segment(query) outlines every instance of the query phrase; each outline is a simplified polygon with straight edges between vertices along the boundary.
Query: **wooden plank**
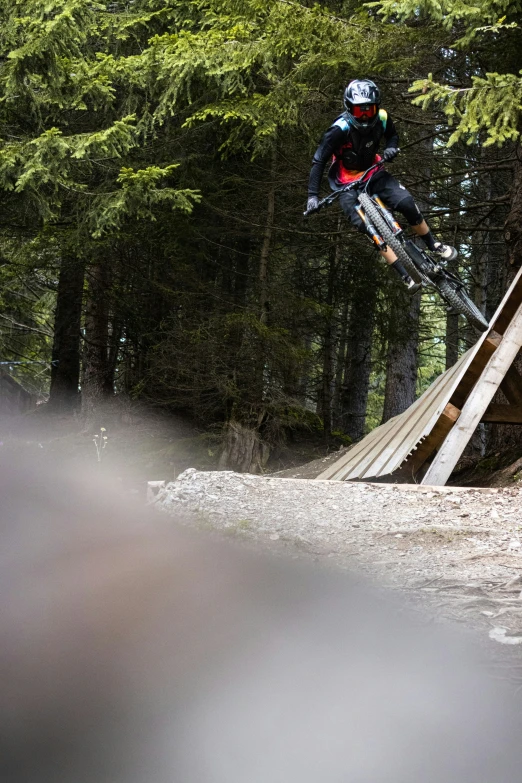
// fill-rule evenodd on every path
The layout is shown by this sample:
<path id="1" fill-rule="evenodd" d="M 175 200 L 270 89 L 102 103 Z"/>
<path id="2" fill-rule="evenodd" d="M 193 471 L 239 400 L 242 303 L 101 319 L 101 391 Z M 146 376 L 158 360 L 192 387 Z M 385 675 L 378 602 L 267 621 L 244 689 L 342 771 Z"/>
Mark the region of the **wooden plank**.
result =
<path id="1" fill-rule="evenodd" d="M 454 365 L 447 373 L 441 376 L 442 383 L 438 386 L 434 383 L 421 399 L 421 403 L 414 410 L 413 406 L 404 413 L 400 430 L 396 431 L 393 438 L 387 444 L 380 454 L 375 455 L 371 465 L 365 472 L 361 474 L 361 478 L 384 475 L 393 472 L 408 456 L 422 438 L 429 434 L 444 409 L 449 391 L 455 378 L 459 376 L 462 371 L 458 365 Z"/>
<path id="2" fill-rule="evenodd" d="M 500 335 L 484 333 L 480 340 L 449 369 L 438 378 L 419 400 L 397 419 L 404 426 L 399 433 L 391 433 L 387 438 L 385 448 L 378 454 L 371 448 L 371 462 L 363 471 L 359 462 L 355 469 L 343 476 L 347 481 L 356 478 L 374 478 L 394 473 L 399 469 L 410 456 L 418 444 L 429 435 L 450 399 L 485 341 L 489 340 L 485 350 L 487 357 L 491 355 L 502 339 Z M 428 403 L 428 399 L 432 394 L 434 398 Z M 485 362 L 481 358 L 480 365 Z"/>
<path id="3" fill-rule="evenodd" d="M 342 474 L 345 466 L 359 459 L 362 452 L 365 453 L 372 448 L 374 443 L 392 426 L 394 419 L 390 419 L 385 425 L 381 425 L 373 430 L 363 439 L 350 448 L 341 458 L 330 466 L 318 476 L 318 479 L 343 480 Z"/>
<path id="4" fill-rule="evenodd" d="M 487 333 L 448 370 L 436 379 L 427 391 L 406 411 L 372 431 L 369 435 L 353 447 L 337 462 L 329 466 L 318 478 L 322 480 L 349 480 L 366 477 L 375 477 L 395 472 L 414 450 L 418 443 L 429 434 L 440 416 L 465 371 L 487 337 Z"/>
<path id="5" fill-rule="evenodd" d="M 492 319 L 490 329 L 481 336 L 475 345 L 456 364 L 437 379 L 429 390 L 404 413 L 376 429 L 360 442 L 356 444 L 337 462 L 327 468 L 317 479 L 323 480 L 344 480 L 379 477 L 393 473 L 406 464 L 425 443 L 436 426 L 447 404 L 451 404 L 460 409 L 480 377 L 483 370 L 501 342 L 501 336 L 522 299 L 522 268 L 504 297 Z M 429 442 L 424 448 L 431 448 Z"/>
<path id="6" fill-rule="evenodd" d="M 503 335 L 519 306 L 522 301 L 522 267 L 518 272 L 511 284 L 501 304 L 490 323 L 491 328 Z"/>
<path id="7" fill-rule="evenodd" d="M 457 364 L 437 379 L 424 394 L 406 411 L 375 430 L 380 436 L 371 441 L 370 436 L 361 443 L 359 453 L 355 454 L 348 460 L 340 478 L 347 480 L 369 476 L 378 476 L 386 472 L 391 472 L 400 465 L 421 438 L 431 418 L 437 419 L 441 412 L 436 409 L 442 404 L 439 398 L 440 388 L 444 394 L 445 385 L 451 384 L 451 379 L 461 371 Z M 391 458 L 393 467 L 387 466 Z M 464 355 L 459 362 L 467 361 Z M 386 465 L 385 471 L 381 470 L 382 465 Z M 450 396 L 448 390 L 444 396 Z M 412 427 L 416 428 L 412 435 Z M 422 417 L 419 425 L 419 416 Z"/>
<path id="8" fill-rule="evenodd" d="M 501 343 L 493 354 L 480 379 L 471 392 L 463 408 L 457 424 L 452 428 L 422 481 L 422 484 L 446 484 L 463 451 L 484 415 L 507 371 L 511 365 L 522 345 L 522 305 L 520 305 L 509 325 L 506 329 Z"/>
<path id="9" fill-rule="evenodd" d="M 487 409 L 482 419 L 483 422 L 513 424 L 522 424 L 522 405 L 490 404 Z"/>
<path id="10" fill-rule="evenodd" d="M 451 398 L 451 403 L 456 407 L 461 409 L 465 401 L 478 380 L 491 357 L 501 343 L 502 336 L 497 333 L 492 333 L 486 338 L 481 345 L 454 392 Z"/>
<path id="11" fill-rule="evenodd" d="M 522 405 L 522 379 L 516 367 L 513 364 L 507 372 L 505 377 L 500 386 L 501 390 L 510 404 L 514 405 Z"/>
<path id="12" fill-rule="evenodd" d="M 450 403 L 448 403 L 431 432 L 407 460 L 404 466 L 413 477 L 415 474 L 441 445 L 459 417 L 462 411 Z"/>

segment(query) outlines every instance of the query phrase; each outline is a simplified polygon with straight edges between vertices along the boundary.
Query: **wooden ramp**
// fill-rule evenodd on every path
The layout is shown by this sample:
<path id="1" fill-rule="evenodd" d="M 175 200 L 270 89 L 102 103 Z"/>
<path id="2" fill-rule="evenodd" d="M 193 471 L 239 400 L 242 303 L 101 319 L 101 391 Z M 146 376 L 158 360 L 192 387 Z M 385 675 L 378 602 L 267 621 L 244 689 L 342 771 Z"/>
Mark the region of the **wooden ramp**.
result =
<path id="1" fill-rule="evenodd" d="M 480 421 L 522 424 L 522 378 L 512 364 L 522 346 L 522 268 L 518 273 L 491 321 L 489 330 L 484 333 L 476 344 L 452 367 L 440 376 L 418 400 L 403 413 L 378 427 L 319 475 L 317 479 L 346 480 L 369 480 L 376 479 L 437 485 L 445 485 Z M 500 387 L 509 404 L 492 404 L 492 400 Z"/>

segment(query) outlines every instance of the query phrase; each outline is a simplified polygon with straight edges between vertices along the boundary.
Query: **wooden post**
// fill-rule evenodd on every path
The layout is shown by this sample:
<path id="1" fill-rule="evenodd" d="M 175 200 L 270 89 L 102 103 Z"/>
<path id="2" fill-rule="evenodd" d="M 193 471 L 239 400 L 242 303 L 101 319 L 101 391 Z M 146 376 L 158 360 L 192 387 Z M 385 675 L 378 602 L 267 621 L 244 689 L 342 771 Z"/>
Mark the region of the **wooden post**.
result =
<path id="1" fill-rule="evenodd" d="M 502 340 L 489 361 L 476 386 L 472 389 L 456 424 L 448 435 L 422 481 L 426 485 L 443 485 L 447 482 L 463 451 L 481 420 L 522 345 L 522 305 L 519 306 L 504 333 Z"/>
<path id="2" fill-rule="evenodd" d="M 445 408 L 430 434 L 419 445 L 405 464 L 408 470 L 409 475 L 414 476 L 442 443 L 460 416 L 460 410 L 448 402 Z"/>

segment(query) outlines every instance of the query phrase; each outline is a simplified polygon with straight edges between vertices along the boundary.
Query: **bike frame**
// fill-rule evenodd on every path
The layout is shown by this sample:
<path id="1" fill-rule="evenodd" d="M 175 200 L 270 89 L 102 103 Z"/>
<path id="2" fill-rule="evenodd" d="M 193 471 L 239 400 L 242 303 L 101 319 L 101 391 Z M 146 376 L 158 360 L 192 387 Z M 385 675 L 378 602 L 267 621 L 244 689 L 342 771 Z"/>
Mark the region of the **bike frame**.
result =
<path id="1" fill-rule="evenodd" d="M 460 288 L 464 288 L 464 284 L 457 276 L 440 266 L 410 240 L 405 240 L 403 230 L 391 212 L 379 197 L 375 196 L 369 196 L 378 206 L 382 215 L 394 235 L 398 237 L 405 247 L 406 251 L 419 271 L 423 275 L 425 283 L 435 285 L 438 279 L 444 277 L 448 278 L 455 282 Z M 374 175 L 384 167 L 385 161 L 380 161 L 361 174 L 357 180 L 337 190 L 320 201 L 315 209 L 305 212 L 305 216 L 315 213 L 324 207 L 329 206 L 337 200 L 343 193 L 357 189 L 362 193 L 367 193 L 369 185 Z M 387 244 L 368 218 L 360 203 L 356 203 L 355 208 L 359 216 L 366 226 L 366 232 L 370 239 L 380 251 L 387 250 Z"/>
<path id="2" fill-rule="evenodd" d="M 387 250 L 387 244 L 371 222 L 366 214 L 363 206 L 360 202 L 360 195 L 364 194 L 374 202 L 386 224 L 403 248 L 420 277 L 419 281 L 424 285 L 432 286 L 439 293 L 450 309 L 457 307 L 454 296 L 441 290 L 442 285 L 449 283 L 460 298 L 456 312 L 463 314 L 474 326 L 482 331 L 487 328 L 487 323 L 468 295 L 463 281 L 454 273 L 446 269 L 443 262 L 434 259 L 431 255 L 420 248 L 410 239 L 405 239 L 403 230 L 390 211 L 378 196 L 368 194 L 368 187 L 374 175 L 384 167 L 384 161 L 380 161 L 372 166 L 353 182 L 337 190 L 319 202 L 316 208 L 305 212 L 306 217 L 333 203 L 344 193 L 355 189 L 359 190 L 359 196 L 355 206 L 356 211 L 366 227 L 366 232 L 370 239 L 380 251 Z M 473 313 L 473 307 L 477 312 Z"/>
<path id="3" fill-rule="evenodd" d="M 380 161 L 374 164 L 367 170 L 355 181 L 339 189 L 320 201 L 315 209 L 305 212 L 304 215 L 306 217 L 335 202 L 342 194 L 352 190 L 359 190 L 363 193 L 367 193 L 369 185 L 375 174 L 384 168 L 384 161 Z M 374 226 L 368 218 L 361 205 L 358 202 L 355 206 L 356 211 L 366 227 L 367 234 L 380 251 L 386 250 L 387 244 Z M 403 230 L 390 211 L 378 196 L 371 196 L 381 210 L 385 219 L 393 233 L 398 236 L 402 234 Z"/>

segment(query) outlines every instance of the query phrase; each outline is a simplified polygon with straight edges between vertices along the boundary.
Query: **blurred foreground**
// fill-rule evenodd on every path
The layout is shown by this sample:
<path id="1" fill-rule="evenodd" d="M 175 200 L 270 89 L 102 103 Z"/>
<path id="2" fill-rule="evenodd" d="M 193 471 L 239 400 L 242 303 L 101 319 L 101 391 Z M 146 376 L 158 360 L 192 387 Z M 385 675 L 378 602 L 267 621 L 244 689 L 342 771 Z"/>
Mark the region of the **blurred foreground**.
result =
<path id="1" fill-rule="evenodd" d="M 518 712 L 508 692 L 486 677 L 468 645 L 439 627 L 416 623 L 400 606 L 355 580 L 281 558 L 259 557 L 212 537 L 198 536 L 140 507 L 128 508 L 122 498 L 110 493 L 111 476 L 101 478 L 11 459 L 0 466 L 1 529 L 0 722 L 0 780 L 21 783 L 301 783 L 509 783 L 519 779 L 522 758 Z"/>

